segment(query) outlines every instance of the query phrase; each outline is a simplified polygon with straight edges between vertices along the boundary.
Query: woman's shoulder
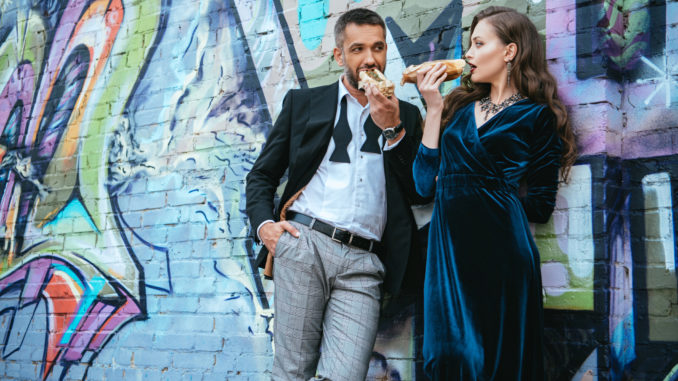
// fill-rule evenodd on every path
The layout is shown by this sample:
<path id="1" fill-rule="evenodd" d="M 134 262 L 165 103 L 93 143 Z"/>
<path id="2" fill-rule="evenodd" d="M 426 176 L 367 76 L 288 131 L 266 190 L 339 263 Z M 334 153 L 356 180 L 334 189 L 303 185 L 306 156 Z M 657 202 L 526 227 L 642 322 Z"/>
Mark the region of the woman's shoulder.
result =
<path id="1" fill-rule="evenodd" d="M 537 112 L 537 119 L 543 124 L 548 124 L 553 120 L 555 119 L 555 115 L 551 108 L 546 104 L 537 104 L 536 108 Z"/>
<path id="2" fill-rule="evenodd" d="M 554 112 L 547 104 L 535 102 L 530 99 L 529 105 L 532 123 L 532 133 L 536 136 L 549 136 L 557 134 L 556 121 L 556 117 Z"/>
<path id="3" fill-rule="evenodd" d="M 476 102 L 475 100 L 471 100 L 466 103 L 462 104 L 460 104 L 457 108 L 456 114 L 462 115 L 463 114 L 473 111 Z"/>
<path id="4" fill-rule="evenodd" d="M 536 119 L 542 121 L 547 121 L 555 117 L 555 115 L 551 109 L 547 104 L 538 102 L 534 100 L 529 98 L 525 98 L 515 105 L 521 107 L 516 107 L 516 111 L 524 115 L 529 114 Z"/>
<path id="5" fill-rule="evenodd" d="M 463 105 L 459 105 L 453 115 L 448 124 L 448 126 L 453 124 L 457 124 L 462 121 L 469 121 L 471 114 L 469 113 L 473 112 L 473 106 L 475 105 L 475 101 L 471 101 Z"/>

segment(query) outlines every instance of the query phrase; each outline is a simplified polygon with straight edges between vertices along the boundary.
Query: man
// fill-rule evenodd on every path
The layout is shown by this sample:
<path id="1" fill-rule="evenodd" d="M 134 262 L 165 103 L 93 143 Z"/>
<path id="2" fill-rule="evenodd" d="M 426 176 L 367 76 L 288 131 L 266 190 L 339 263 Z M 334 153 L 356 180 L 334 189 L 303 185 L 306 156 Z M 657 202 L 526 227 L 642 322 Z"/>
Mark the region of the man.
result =
<path id="1" fill-rule="evenodd" d="M 282 109 L 262 151 L 247 178 L 247 212 L 258 239 L 265 246 L 257 259 L 260 266 L 265 262 L 267 254 L 274 255 L 275 308 L 273 378 L 288 380 L 306 380 L 310 378 L 353 381 L 365 379 L 376 335 L 382 288 L 392 295 L 397 294 L 413 247 L 412 241 L 416 228 L 410 207 L 410 203 L 424 203 L 414 189 L 411 165 L 419 144 L 421 117 L 416 106 L 382 95 L 373 85 L 358 91 L 359 71 L 375 68 L 384 71 L 387 53 L 385 25 L 380 16 L 367 9 L 355 9 L 341 15 L 335 28 L 334 58 L 345 70 L 339 81 L 331 85 L 310 89 L 292 90 L 284 97 Z M 289 169 L 288 183 L 274 212 L 274 194 L 285 169 Z"/>

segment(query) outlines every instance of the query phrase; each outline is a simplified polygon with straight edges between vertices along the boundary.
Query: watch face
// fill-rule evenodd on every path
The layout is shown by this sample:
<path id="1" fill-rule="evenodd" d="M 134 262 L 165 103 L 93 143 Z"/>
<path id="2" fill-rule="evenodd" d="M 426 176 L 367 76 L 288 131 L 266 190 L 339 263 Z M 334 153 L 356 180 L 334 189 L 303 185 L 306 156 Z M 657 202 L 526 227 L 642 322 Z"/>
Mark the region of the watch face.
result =
<path id="1" fill-rule="evenodd" d="M 402 123 L 394 127 L 384 129 L 382 133 L 384 137 L 388 140 L 395 139 L 403 128 Z"/>
<path id="2" fill-rule="evenodd" d="M 395 130 L 395 128 L 388 128 L 383 130 L 383 136 L 388 140 L 394 139 L 397 135 L 397 133 Z"/>

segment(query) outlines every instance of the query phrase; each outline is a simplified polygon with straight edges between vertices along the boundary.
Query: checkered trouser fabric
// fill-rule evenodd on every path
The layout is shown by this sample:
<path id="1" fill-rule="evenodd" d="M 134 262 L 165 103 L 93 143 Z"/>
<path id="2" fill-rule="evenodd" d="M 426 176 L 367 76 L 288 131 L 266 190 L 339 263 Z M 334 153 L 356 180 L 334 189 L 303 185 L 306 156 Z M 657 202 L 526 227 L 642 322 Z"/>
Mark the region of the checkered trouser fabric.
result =
<path id="1" fill-rule="evenodd" d="M 274 307 L 275 311 L 274 330 L 275 353 L 272 380 L 291 380 L 328 379 L 334 381 L 356 381 L 365 379 L 376 336 L 379 314 L 380 289 L 384 274 L 384 267 L 376 254 L 335 242 L 331 238 L 295 222 L 290 222 L 302 233 L 298 239 L 285 232 L 277 243 L 274 266 Z"/>

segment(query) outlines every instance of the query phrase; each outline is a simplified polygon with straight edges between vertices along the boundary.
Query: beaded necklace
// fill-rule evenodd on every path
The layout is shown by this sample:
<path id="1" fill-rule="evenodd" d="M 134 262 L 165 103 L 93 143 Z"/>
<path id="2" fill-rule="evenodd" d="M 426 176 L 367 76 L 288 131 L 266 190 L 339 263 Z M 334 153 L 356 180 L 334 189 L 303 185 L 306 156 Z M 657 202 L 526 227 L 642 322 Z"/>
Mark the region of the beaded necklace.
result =
<path id="1" fill-rule="evenodd" d="M 491 101 L 489 96 L 483 98 L 479 100 L 480 108 L 481 112 L 485 112 L 485 119 L 488 120 L 490 115 L 494 115 L 505 108 L 525 98 L 520 93 L 516 93 L 511 96 L 499 104 L 496 104 Z"/>

